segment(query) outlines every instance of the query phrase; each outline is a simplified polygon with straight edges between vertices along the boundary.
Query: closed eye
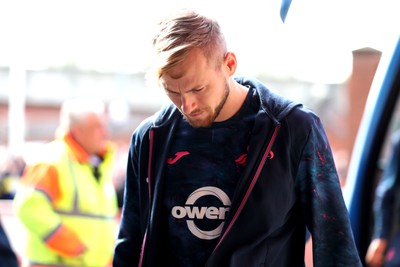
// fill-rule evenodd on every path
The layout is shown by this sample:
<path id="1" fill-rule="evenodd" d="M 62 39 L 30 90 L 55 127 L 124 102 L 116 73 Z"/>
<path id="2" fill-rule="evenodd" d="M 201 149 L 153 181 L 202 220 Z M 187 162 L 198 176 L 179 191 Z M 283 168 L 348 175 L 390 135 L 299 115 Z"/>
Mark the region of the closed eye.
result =
<path id="1" fill-rule="evenodd" d="M 180 95 L 180 92 L 176 92 L 166 89 L 165 90 L 167 95 L 171 97 L 176 97 Z"/>
<path id="2" fill-rule="evenodd" d="M 194 93 L 199 93 L 203 91 L 204 91 L 204 87 L 196 89 L 194 89 L 191 91 Z"/>

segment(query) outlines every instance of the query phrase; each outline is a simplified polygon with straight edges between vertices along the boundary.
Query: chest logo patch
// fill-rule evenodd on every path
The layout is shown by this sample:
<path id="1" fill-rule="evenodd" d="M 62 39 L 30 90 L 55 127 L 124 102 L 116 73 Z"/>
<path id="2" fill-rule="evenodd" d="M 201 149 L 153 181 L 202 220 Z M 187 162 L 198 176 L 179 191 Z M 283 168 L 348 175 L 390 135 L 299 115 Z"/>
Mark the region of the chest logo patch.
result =
<path id="1" fill-rule="evenodd" d="M 211 240 L 216 238 L 220 236 L 225 222 L 221 222 L 215 229 L 209 230 L 203 230 L 198 227 L 195 223 L 194 219 L 205 220 L 225 220 L 227 212 L 230 210 L 231 201 L 224 191 L 216 187 L 208 186 L 207 187 L 203 187 L 196 190 L 191 194 L 189 196 L 184 206 L 177 206 L 173 207 L 171 212 L 173 217 L 178 219 L 182 219 L 186 218 L 188 228 L 192 234 L 201 239 L 207 240 Z M 194 206 L 197 200 L 206 196 L 214 196 L 223 204 L 219 207 Z"/>

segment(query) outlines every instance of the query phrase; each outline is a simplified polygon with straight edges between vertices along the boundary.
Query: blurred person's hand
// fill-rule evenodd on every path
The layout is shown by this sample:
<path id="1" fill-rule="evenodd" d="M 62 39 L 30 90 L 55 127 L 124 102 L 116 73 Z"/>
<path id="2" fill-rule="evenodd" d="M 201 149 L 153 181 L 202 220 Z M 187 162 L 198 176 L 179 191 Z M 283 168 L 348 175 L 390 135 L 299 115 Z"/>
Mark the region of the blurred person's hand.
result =
<path id="1" fill-rule="evenodd" d="M 387 246 L 387 240 L 383 239 L 374 239 L 371 243 L 366 254 L 366 264 L 370 267 L 382 267 L 384 263 L 385 257 L 385 253 Z"/>

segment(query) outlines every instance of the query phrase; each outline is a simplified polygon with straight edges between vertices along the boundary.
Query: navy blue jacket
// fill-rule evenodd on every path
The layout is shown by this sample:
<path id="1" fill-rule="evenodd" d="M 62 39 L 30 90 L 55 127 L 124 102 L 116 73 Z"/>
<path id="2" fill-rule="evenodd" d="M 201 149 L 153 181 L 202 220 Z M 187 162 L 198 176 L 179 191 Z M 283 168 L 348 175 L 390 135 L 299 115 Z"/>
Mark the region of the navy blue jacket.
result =
<path id="1" fill-rule="evenodd" d="M 0 220 L 0 267 L 15 267 L 19 266 L 18 263 L 16 255 L 12 249 L 12 248 L 9 241 L 5 231 Z"/>
<path id="2" fill-rule="evenodd" d="M 208 260 L 206 266 L 220 267 L 283 266 L 304 266 L 304 253 L 306 238 L 306 228 L 310 231 L 313 241 L 314 266 L 362 266 L 355 245 L 349 222 L 347 210 L 342 197 L 341 189 L 330 147 L 320 119 L 311 111 L 303 106 L 273 93 L 257 80 L 251 79 L 235 78 L 240 84 L 256 88 L 260 97 L 260 109 L 256 118 L 250 142 L 246 168 L 238 185 L 218 244 Z M 173 134 L 181 114 L 172 104 L 143 122 L 133 133 L 129 155 L 123 208 L 119 236 L 115 247 L 114 267 L 135 266 L 163 266 L 163 249 L 159 243 L 160 218 L 163 195 L 164 173 L 167 155 Z"/>
<path id="3" fill-rule="evenodd" d="M 398 215 L 400 211 L 400 163 L 399 165 L 400 157 L 400 131 L 398 131 L 393 134 L 388 162 L 387 166 L 384 170 L 383 175 L 376 189 L 376 196 L 374 204 L 375 225 L 374 232 L 374 238 L 381 238 L 389 240 L 394 237 L 392 236 L 395 230 L 398 234 L 400 223 L 400 218 Z"/>

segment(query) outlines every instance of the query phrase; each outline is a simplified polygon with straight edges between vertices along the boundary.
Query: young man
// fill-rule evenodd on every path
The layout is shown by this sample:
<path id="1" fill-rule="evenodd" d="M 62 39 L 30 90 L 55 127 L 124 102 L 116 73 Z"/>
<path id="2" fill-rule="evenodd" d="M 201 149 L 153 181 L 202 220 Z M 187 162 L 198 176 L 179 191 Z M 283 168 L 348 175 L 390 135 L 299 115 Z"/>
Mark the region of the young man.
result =
<path id="1" fill-rule="evenodd" d="M 17 193 L 14 203 L 16 213 L 27 230 L 28 235 L 25 256 L 30 267 L 55 266 L 70 267 L 105 267 L 111 265 L 117 225 L 117 215 L 118 209 L 116 195 L 112 180 L 112 175 L 114 170 L 115 148 L 107 141 L 107 133 L 105 111 L 103 103 L 90 99 L 78 98 L 65 101 L 61 109 L 61 118 L 56 140 L 45 145 L 43 149 L 36 154 L 37 162 L 28 164 L 21 181 L 23 186 Z"/>
<path id="2" fill-rule="evenodd" d="M 129 156 L 125 189 L 125 198 L 119 235 L 115 250 L 114 267 L 131 266 L 229 266 L 233 267 L 254 266 L 304 266 L 304 251 L 307 228 L 311 233 L 313 240 L 314 266 L 361 266 L 354 242 L 331 151 L 324 130 L 318 117 L 305 107 L 277 95 L 270 91 L 261 83 L 253 79 L 234 77 L 237 66 L 237 60 L 235 54 L 227 50 L 224 37 L 217 22 L 193 11 L 185 11 L 162 21 L 153 42 L 158 57 L 156 73 L 159 83 L 173 103 L 142 123 L 133 134 Z"/>

